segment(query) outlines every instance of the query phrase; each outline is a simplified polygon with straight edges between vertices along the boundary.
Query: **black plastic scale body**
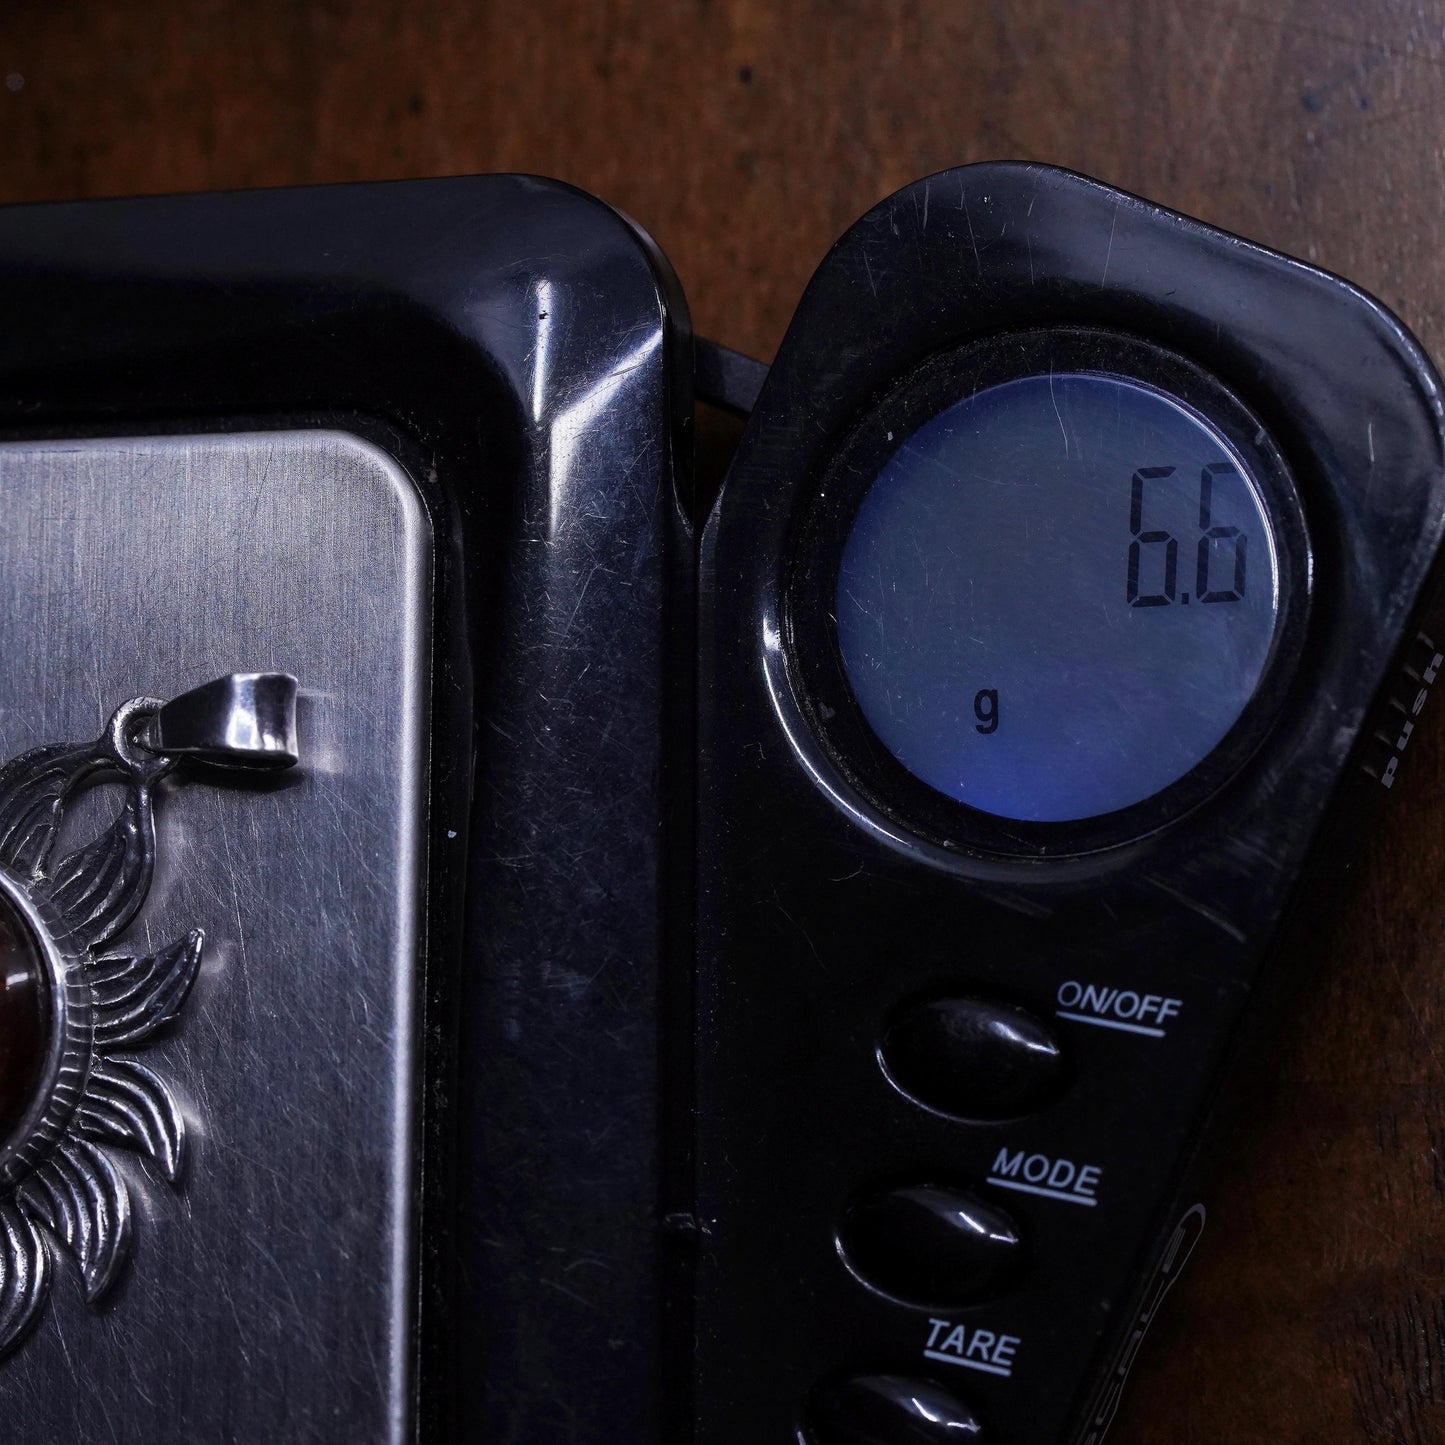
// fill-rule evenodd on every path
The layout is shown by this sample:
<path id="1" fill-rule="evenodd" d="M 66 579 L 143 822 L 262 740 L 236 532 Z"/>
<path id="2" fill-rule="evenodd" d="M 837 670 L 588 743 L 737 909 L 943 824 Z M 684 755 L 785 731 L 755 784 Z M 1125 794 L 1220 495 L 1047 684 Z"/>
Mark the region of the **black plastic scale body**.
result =
<path id="1" fill-rule="evenodd" d="M 1338 892 L 1373 804 L 1402 787 L 1401 758 L 1445 648 L 1427 606 L 1445 511 L 1440 392 L 1434 370 L 1395 318 L 1338 279 L 1073 175 L 1034 166 L 984 165 L 936 176 L 899 192 L 843 236 L 812 281 L 765 385 L 704 538 L 700 585 L 698 1205 L 701 1235 L 694 1412 L 698 1445 L 983 1440 L 1015 1445 L 1098 1440 L 1151 1313 L 1205 1225 L 1201 1148 L 1229 1067 L 1267 1028 L 1300 980 L 1310 925 Z M 1064 678 L 1038 727 L 1064 725 L 1086 681 L 1024 628 L 1003 652 L 1011 682 L 964 678 L 973 709 L 947 721 L 969 737 L 970 774 L 948 798 L 859 699 L 889 662 L 887 626 L 919 629 L 928 594 L 986 629 L 1013 625 L 972 596 L 1023 543 L 969 544 L 983 576 L 924 577 L 935 541 L 920 523 L 914 567 L 887 538 L 857 538 L 887 467 L 928 468 L 897 450 L 944 409 L 1003 383 L 1104 375 L 1183 404 L 1234 457 L 1198 468 L 1199 534 L 1149 523 L 1173 456 L 1161 431 L 1108 482 L 1110 601 L 1096 625 L 1219 627 L 1272 584 L 1273 620 L 1254 627 L 1263 662 L 1218 744 L 1176 764 L 1165 785 L 1112 809 L 1050 800 L 1075 765 L 1023 749 L 1016 788 L 1038 790 L 1032 818 L 966 801 L 991 773 L 983 747 L 1008 735 L 1033 669 Z M 1098 647 L 1084 581 L 1043 572 L 1033 583 L 1054 595 L 1049 624 Z M 1109 682 L 1125 723 L 1173 664 L 1167 648 Z M 1251 474 L 1262 533 L 1219 524 L 1217 486 Z M 1184 681 L 1163 726 L 1188 730 L 1218 691 Z M 861 644 L 845 635 L 856 588 L 876 584 Z M 1007 466 L 953 476 L 956 488 L 1014 485 Z M 1043 497 L 998 515 L 1044 527 Z M 1108 751 L 1085 736 L 1079 776 Z M 1127 460 L 1128 429 L 1098 431 Z M 886 696 L 911 717 L 907 678 Z M 1055 412 L 1069 465 L 1071 423 Z"/>
<path id="2" fill-rule="evenodd" d="M 26 606 L 7 608 L 4 626 L 59 659 L 28 694 L 12 647 L 3 676 L 5 734 L 98 702 L 94 670 L 137 658 L 123 685 L 157 691 L 256 660 L 240 633 L 197 673 L 176 672 L 173 625 L 150 593 L 240 618 L 257 592 L 291 603 L 307 625 L 274 626 L 278 662 L 295 657 L 293 632 L 330 631 L 323 653 L 355 657 L 354 607 L 317 581 L 325 527 L 275 517 L 274 487 L 332 488 L 331 526 L 348 539 L 345 575 L 391 577 L 396 549 L 350 528 L 353 502 L 310 441 L 331 436 L 388 466 L 428 540 L 420 748 L 428 774 L 413 877 L 382 872 L 373 838 L 399 807 L 331 723 L 366 695 L 302 668 L 303 784 L 287 793 L 284 832 L 311 841 L 305 818 L 346 847 L 302 859 L 315 931 L 282 905 L 243 912 L 236 889 L 290 866 L 250 824 L 222 874 L 199 837 L 186 839 L 202 892 L 223 901 L 208 918 L 209 1003 L 177 1033 L 175 1082 L 208 1139 L 188 1162 L 184 1202 L 157 1203 L 142 1267 L 97 1318 L 58 1265 L 64 1325 L 42 1323 L 0 1366 L 0 1431 L 7 1442 L 258 1440 L 657 1440 L 659 1028 L 664 883 L 687 847 L 657 840 L 669 782 L 690 732 L 670 708 L 690 706 L 686 661 L 692 544 L 679 510 L 692 400 L 686 304 L 652 244 L 604 204 L 553 181 L 491 177 L 14 207 L 0 210 L 0 440 L 35 457 L 5 470 L 0 573 Z M 174 437 L 196 448 L 168 546 L 153 553 L 140 526 L 110 545 L 143 557 L 150 584 L 131 608 L 99 609 L 114 557 L 96 555 L 77 590 L 40 542 L 66 556 L 103 529 L 73 490 L 32 526 L 15 479 L 47 475 L 47 456 L 163 455 Z M 231 456 L 251 452 L 276 478 L 233 528 L 204 520 Z M 356 944 L 352 898 L 417 910 L 416 950 Z M 396 700 L 367 716 L 376 749 L 403 757 L 403 683 L 368 654 L 355 669 Z M 269 910 L 282 938 L 268 950 L 255 928 Z M 67 671 L 67 640 L 95 660 Z M 204 1039 L 215 1036 L 222 1059 L 206 1072 Z M 312 794 L 327 777 L 358 790 Z M 249 1182 L 229 1185 L 221 1155 Z M 333 1013 L 303 1003 L 330 994 Z"/>

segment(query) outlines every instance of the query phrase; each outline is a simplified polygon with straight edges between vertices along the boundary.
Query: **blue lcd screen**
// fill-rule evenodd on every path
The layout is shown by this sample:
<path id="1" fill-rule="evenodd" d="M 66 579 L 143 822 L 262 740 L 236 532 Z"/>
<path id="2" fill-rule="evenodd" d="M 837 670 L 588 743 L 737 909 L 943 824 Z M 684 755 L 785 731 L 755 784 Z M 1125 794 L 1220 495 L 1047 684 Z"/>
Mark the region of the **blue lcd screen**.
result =
<path id="1" fill-rule="evenodd" d="M 1028 376 L 986 388 L 939 413 L 897 446 L 866 493 L 844 546 L 836 599 L 839 648 L 850 685 L 874 733 L 908 770 L 940 793 L 989 814 L 1020 821 L 1062 822 L 1102 816 L 1149 799 L 1192 771 L 1230 731 L 1260 684 L 1279 617 L 1279 563 L 1266 505 L 1237 453 L 1201 415 L 1158 390 L 1123 377 L 1083 372 Z"/>

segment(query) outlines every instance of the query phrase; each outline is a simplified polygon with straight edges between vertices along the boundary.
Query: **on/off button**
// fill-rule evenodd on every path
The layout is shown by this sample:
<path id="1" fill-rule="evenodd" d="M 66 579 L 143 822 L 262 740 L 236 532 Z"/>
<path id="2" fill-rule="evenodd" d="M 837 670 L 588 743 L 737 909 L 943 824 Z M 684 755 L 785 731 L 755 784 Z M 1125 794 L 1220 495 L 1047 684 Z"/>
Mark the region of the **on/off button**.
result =
<path id="1" fill-rule="evenodd" d="M 914 1005 L 896 1019 L 885 1034 L 878 1052 L 884 1073 L 900 1091 L 925 1107 L 964 1120 L 995 1121 L 1020 1117 L 1047 1107 L 1061 1092 L 1068 1079 L 1063 1053 L 1049 1028 L 1032 1013 L 1001 1001 L 975 997 L 945 997 Z"/>

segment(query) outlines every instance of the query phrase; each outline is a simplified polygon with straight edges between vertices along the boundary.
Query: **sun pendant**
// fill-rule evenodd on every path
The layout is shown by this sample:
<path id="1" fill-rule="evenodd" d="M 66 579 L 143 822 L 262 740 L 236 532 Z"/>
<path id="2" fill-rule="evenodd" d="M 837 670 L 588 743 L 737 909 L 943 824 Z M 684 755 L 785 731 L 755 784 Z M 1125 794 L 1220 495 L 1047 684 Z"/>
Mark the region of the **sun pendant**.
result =
<path id="1" fill-rule="evenodd" d="M 132 1054 L 178 1017 L 195 980 L 202 954 L 202 931 L 195 929 L 153 953 L 109 952 L 107 947 L 139 913 L 151 885 L 155 859 L 154 796 L 159 781 L 187 758 L 232 766 L 273 768 L 295 762 L 294 725 L 295 680 L 282 674 L 231 674 L 170 703 L 139 697 L 119 706 L 99 739 L 84 744 L 47 746 L 25 753 L 0 768 L 0 1358 L 14 1348 L 36 1323 L 48 1296 L 54 1251 L 63 1246 L 79 1269 L 86 1301 L 98 1302 L 124 1269 L 134 1228 L 127 1185 L 110 1157 L 117 1146 L 140 1153 L 172 1187 L 180 1177 L 185 1147 L 184 1117 L 165 1079 Z M 52 862 L 65 810 L 84 782 L 108 776 L 124 784 L 125 800 L 109 828 L 77 850 Z"/>

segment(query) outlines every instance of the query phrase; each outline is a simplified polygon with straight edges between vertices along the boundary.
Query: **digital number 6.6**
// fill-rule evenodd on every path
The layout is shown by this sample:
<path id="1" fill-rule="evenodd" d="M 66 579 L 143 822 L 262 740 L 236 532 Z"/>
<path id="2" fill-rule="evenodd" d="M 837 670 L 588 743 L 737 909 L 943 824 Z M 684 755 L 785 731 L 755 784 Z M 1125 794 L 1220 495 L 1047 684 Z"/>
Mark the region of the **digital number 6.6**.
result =
<path id="1" fill-rule="evenodd" d="M 1195 593 L 1201 603 L 1237 602 L 1243 599 L 1246 582 L 1247 538 L 1238 527 L 1213 524 L 1213 494 L 1215 478 L 1225 475 L 1240 475 L 1232 462 L 1217 462 L 1202 467 L 1199 494 L 1199 535 L 1196 551 Z M 1143 529 L 1144 483 L 1173 476 L 1174 466 L 1138 468 L 1131 477 L 1130 530 L 1133 538 L 1128 551 L 1126 599 L 1131 607 L 1152 607 L 1169 605 L 1177 601 L 1178 540 L 1162 529 Z M 1163 592 L 1140 592 L 1140 574 L 1145 547 L 1163 545 Z M 1232 588 L 1211 587 L 1211 573 L 1215 563 L 1216 543 L 1233 542 Z"/>

